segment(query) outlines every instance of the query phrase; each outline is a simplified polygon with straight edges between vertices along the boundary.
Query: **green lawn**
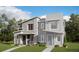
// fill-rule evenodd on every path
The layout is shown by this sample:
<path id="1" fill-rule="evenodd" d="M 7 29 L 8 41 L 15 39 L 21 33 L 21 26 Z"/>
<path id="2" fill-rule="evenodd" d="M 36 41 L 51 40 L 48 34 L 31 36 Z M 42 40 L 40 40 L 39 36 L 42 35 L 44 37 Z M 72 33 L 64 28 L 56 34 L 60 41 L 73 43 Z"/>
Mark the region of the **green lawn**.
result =
<path id="1" fill-rule="evenodd" d="M 0 43 L 0 52 L 13 47 L 15 46 L 12 44 L 8 44 Z"/>
<path id="2" fill-rule="evenodd" d="M 69 43 L 71 42 L 65 44 L 69 47 L 68 48 L 62 47 L 56 47 L 51 51 L 54 52 L 79 52 L 79 43 Z"/>
<path id="3" fill-rule="evenodd" d="M 39 46 L 24 46 L 26 47 L 22 47 L 14 50 L 11 52 L 40 52 L 47 47 Z"/>

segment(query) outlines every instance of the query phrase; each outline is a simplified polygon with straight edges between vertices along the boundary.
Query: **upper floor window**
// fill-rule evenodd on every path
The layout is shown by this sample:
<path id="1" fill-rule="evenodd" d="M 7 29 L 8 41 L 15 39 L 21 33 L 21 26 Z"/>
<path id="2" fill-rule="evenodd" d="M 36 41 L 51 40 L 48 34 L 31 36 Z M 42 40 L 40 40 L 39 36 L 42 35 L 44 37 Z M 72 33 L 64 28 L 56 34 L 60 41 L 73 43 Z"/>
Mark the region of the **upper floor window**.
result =
<path id="1" fill-rule="evenodd" d="M 28 30 L 33 30 L 33 24 L 28 24 Z"/>
<path id="2" fill-rule="evenodd" d="M 19 30 L 22 30 L 22 24 L 19 25 Z"/>
<path id="3" fill-rule="evenodd" d="M 41 23 L 41 29 L 45 29 L 45 24 L 43 23 Z"/>
<path id="4" fill-rule="evenodd" d="M 57 21 L 53 21 L 52 23 L 51 21 L 51 27 L 52 29 L 56 29 L 57 27 Z"/>

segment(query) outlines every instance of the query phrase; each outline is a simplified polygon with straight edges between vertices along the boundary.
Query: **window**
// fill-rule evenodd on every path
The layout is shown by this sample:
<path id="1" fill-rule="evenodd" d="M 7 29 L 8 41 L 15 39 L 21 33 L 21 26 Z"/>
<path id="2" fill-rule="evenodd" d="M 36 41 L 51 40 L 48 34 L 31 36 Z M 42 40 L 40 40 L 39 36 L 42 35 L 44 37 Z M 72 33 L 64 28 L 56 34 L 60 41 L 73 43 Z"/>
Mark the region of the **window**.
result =
<path id="1" fill-rule="evenodd" d="M 28 28 L 29 30 L 33 30 L 33 24 L 28 24 Z"/>
<path id="2" fill-rule="evenodd" d="M 19 25 L 19 30 L 22 30 L 22 24 Z"/>
<path id="3" fill-rule="evenodd" d="M 57 21 L 53 21 L 52 23 L 51 21 L 51 27 L 52 29 L 56 29 L 57 27 Z"/>
<path id="4" fill-rule="evenodd" d="M 59 37 L 61 36 L 58 36 L 58 40 L 59 42 L 61 38 Z"/>
<path id="5" fill-rule="evenodd" d="M 43 23 L 41 23 L 41 29 L 45 29 L 45 24 Z"/>

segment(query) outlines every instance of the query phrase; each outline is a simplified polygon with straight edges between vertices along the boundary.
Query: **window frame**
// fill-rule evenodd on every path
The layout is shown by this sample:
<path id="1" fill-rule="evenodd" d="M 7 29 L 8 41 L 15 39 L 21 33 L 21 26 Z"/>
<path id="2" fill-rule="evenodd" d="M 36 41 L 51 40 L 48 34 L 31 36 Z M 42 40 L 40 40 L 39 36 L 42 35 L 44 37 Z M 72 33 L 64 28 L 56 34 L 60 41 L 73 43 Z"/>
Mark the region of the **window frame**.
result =
<path id="1" fill-rule="evenodd" d="M 22 30 L 22 24 L 19 25 L 19 30 Z"/>
<path id="2" fill-rule="evenodd" d="M 57 41 L 61 41 L 61 36 L 58 36 L 58 37 Z"/>
<path id="3" fill-rule="evenodd" d="M 45 29 L 45 22 L 41 22 L 41 29 Z"/>
<path id="4" fill-rule="evenodd" d="M 51 29 L 57 29 L 58 25 L 58 21 L 52 21 L 51 24 Z"/>
<path id="5" fill-rule="evenodd" d="M 34 24 L 28 24 L 28 30 L 33 30 L 34 28 Z"/>

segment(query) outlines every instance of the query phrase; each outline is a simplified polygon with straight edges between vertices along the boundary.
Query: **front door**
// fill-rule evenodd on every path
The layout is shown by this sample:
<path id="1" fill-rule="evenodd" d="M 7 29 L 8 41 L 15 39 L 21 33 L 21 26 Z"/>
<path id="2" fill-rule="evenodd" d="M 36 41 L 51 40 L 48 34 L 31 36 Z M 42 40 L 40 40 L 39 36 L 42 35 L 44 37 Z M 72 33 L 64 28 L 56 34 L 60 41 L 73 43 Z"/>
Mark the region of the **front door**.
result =
<path id="1" fill-rule="evenodd" d="M 52 36 L 50 35 L 48 35 L 48 45 L 51 46 L 52 44 Z"/>
<path id="2" fill-rule="evenodd" d="M 26 44 L 26 37 L 27 36 L 23 35 L 23 44 Z"/>

